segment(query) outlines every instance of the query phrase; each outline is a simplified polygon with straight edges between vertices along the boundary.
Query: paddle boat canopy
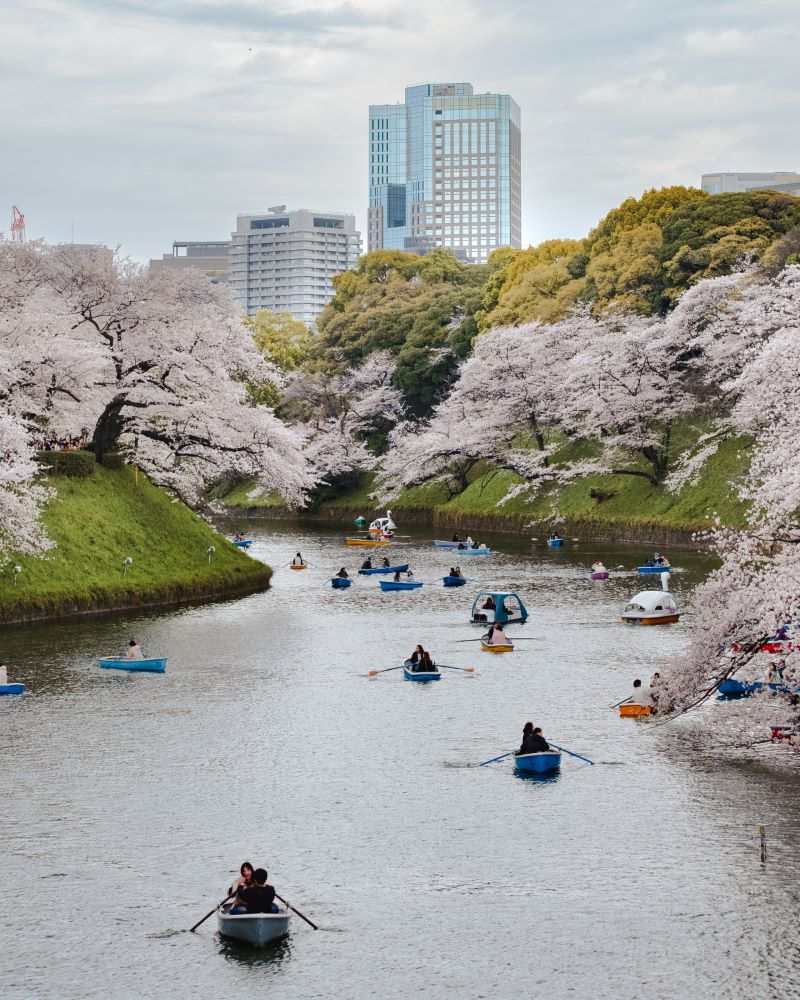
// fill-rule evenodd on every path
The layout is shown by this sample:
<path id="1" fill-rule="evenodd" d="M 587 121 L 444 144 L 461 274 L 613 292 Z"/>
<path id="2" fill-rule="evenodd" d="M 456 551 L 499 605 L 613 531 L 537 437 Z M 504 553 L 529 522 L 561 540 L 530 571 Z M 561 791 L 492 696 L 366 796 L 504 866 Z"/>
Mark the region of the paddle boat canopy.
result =
<path id="1" fill-rule="evenodd" d="M 386 581 L 382 580 L 378 582 L 382 591 L 413 590 L 421 588 L 423 586 L 423 582 L 411 581 Z"/>
<path id="2" fill-rule="evenodd" d="M 670 593 L 663 591 L 645 591 L 636 594 L 626 606 L 621 616 L 621 621 L 635 624 L 652 625 L 677 622 L 680 617 L 675 599 Z"/>
<path id="3" fill-rule="evenodd" d="M 407 572 L 410 564 L 402 564 L 402 565 L 364 569 L 363 568 L 358 570 L 359 575 L 369 575 L 392 574 L 396 572 Z"/>
<path id="4" fill-rule="evenodd" d="M 366 520 L 362 515 L 356 517 L 354 523 L 354 527 L 362 527 L 366 524 Z"/>
<path id="5" fill-rule="evenodd" d="M 559 768 L 561 763 L 561 753 L 554 751 L 545 751 L 536 753 L 519 755 L 515 755 L 513 759 L 516 769 L 522 771 L 530 773 L 543 774 L 551 772 Z"/>
<path id="6" fill-rule="evenodd" d="M 403 662 L 404 679 L 419 682 L 437 681 L 441 679 L 441 673 L 434 663 L 434 671 L 429 671 L 419 670 L 419 663 L 413 663 L 410 659 Z"/>
<path id="7" fill-rule="evenodd" d="M 250 914 L 230 915 L 231 904 L 225 904 L 217 912 L 219 933 L 223 937 L 234 939 L 255 946 L 262 946 L 286 936 L 289 930 L 290 913 L 281 911 L 270 914 Z"/>
<path id="8" fill-rule="evenodd" d="M 168 662 L 167 658 L 136 659 L 124 657 L 109 657 L 105 658 L 99 658 L 97 661 L 101 668 L 108 669 L 117 669 L 135 672 L 165 672 Z"/>
<path id="9" fill-rule="evenodd" d="M 5 684 L 0 684 L 0 696 L 9 695 L 20 695 L 24 693 L 25 689 L 25 684 L 19 683 L 7 683 Z"/>
<path id="10" fill-rule="evenodd" d="M 481 591 L 476 598 L 472 606 L 470 622 L 483 625 L 494 621 L 502 625 L 509 623 L 524 623 L 529 618 L 528 613 L 520 597 L 514 592 L 503 592 Z"/>

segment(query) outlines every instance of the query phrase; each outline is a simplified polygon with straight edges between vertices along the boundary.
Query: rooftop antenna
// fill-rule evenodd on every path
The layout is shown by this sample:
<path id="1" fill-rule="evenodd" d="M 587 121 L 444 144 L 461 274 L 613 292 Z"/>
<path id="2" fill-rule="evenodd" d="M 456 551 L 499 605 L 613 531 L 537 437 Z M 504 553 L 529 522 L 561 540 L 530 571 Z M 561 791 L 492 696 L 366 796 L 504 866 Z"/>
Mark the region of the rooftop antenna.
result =
<path id="1" fill-rule="evenodd" d="M 25 219 L 24 214 L 20 211 L 16 205 L 12 205 L 12 211 L 11 234 L 12 242 L 25 243 Z"/>

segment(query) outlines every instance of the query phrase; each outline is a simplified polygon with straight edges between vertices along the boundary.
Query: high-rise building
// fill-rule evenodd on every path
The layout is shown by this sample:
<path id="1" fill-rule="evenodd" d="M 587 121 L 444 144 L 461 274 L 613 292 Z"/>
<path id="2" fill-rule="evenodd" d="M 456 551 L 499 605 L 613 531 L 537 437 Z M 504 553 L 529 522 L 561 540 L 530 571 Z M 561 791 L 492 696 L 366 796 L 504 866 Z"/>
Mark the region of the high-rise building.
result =
<path id="1" fill-rule="evenodd" d="M 724 172 L 702 174 L 701 188 L 709 194 L 738 193 L 755 190 L 775 190 L 800 196 L 800 174 L 792 172 L 761 172 L 745 173 Z"/>
<path id="2" fill-rule="evenodd" d="M 229 279 L 229 239 L 219 241 L 174 241 L 172 254 L 163 254 L 161 259 L 150 259 L 149 266 L 152 271 L 197 269 L 206 275 L 212 283 L 226 283 Z"/>
<path id="3" fill-rule="evenodd" d="M 260 310 L 288 312 L 296 319 L 311 324 L 333 295 L 332 277 L 355 267 L 361 252 L 361 240 L 353 215 L 299 210 L 287 211 L 284 205 L 270 207 L 266 214 L 238 215 L 236 231 L 231 234 L 230 255 L 230 283 L 234 297 L 244 312 L 252 316 Z"/>
<path id="4" fill-rule="evenodd" d="M 485 262 L 490 252 L 500 246 L 521 246 L 521 140 L 519 107 L 508 94 L 474 94 L 470 83 L 431 83 L 405 88 L 405 104 L 369 105 L 369 182 L 368 249 L 398 249 L 421 253 L 439 245 L 450 249 L 465 262 Z"/>

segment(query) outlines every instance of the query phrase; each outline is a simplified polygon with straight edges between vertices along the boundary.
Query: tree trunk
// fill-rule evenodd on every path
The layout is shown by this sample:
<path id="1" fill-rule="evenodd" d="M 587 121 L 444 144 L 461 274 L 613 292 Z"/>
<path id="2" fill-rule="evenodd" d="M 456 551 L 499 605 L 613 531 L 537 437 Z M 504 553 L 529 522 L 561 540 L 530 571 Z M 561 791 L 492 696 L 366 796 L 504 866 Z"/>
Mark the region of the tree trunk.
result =
<path id="1" fill-rule="evenodd" d="M 127 403 L 125 396 L 117 396 L 108 403 L 96 423 L 93 435 L 93 445 L 96 461 L 101 464 L 104 455 L 115 450 L 117 442 L 123 430 L 124 424 L 122 417 L 122 412 Z"/>

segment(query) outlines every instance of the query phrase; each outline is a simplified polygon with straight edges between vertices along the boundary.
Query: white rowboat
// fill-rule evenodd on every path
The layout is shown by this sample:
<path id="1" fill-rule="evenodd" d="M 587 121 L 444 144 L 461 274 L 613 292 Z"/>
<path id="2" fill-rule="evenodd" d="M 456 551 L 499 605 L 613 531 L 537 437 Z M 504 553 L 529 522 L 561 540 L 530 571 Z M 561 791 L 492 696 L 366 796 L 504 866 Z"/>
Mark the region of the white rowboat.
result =
<path id="1" fill-rule="evenodd" d="M 274 914 L 252 914 L 230 915 L 230 904 L 226 904 L 217 911 L 219 934 L 224 937 L 241 941 L 256 946 L 263 946 L 287 935 L 289 930 L 290 912 L 281 912 Z"/>

